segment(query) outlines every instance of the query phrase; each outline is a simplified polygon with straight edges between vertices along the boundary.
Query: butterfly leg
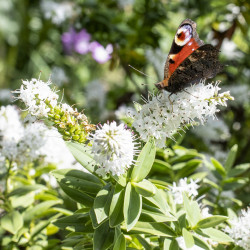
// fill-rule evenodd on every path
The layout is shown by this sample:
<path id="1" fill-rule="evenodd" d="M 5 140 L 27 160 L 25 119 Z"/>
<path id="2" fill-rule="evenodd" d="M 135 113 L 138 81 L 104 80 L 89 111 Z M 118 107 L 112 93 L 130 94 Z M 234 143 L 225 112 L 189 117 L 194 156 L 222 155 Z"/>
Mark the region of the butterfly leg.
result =
<path id="1" fill-rule="evenodd" d="M 199 97 L 195 96 L 184 89 L 183 90 L 183 91 L 192 96 L 196 98 L 197 98 Z"/>

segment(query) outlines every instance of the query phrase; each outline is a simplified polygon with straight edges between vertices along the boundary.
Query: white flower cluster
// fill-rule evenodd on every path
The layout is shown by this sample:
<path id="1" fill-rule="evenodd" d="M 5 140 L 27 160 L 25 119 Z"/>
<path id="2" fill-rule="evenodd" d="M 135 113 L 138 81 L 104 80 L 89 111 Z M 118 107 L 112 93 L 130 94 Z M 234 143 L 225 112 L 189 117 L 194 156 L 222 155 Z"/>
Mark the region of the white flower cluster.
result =
<path id="1" fill-rule="evenodd" d="M 124 124 L 121 124 L 117 126 L 116 122 L 111 122 L 99 127 L 92 136 L 93 145 L 92 146 L 92 151 L 94 155 L 94 159 L 100 166 L 97 172 L 101 175 L 104 175 L 108 173 L 119 176 L 125 173 L 126 169 L 130 167 L 133 162 L 134 155 L 136 151 L 136 145 L 132 134 L 130 130 L 125 129 Z"/>
<path id="2" fill-rule="evenodd" d="M 178 180 L 180 181 L 178 183 L 177 185 L 175 181 L 172 186 L 171 188 L 170 186 L 170 190 L 173 196 L 175 204 L 182 204 L 183 202 L 183 197 L 182 193 L 185 192 L 187 193 L 189 197 L 195 197 L 198 195 L 198 191 L 199 185 L 197 185 L 198 180 L 195 181 L 191 179 L 189 184 L 188 182 L 187 184 L 187 178 L 186 178 Z"/>
<path id="3" fill-rule="evenodd" d="M 21 86 L 19 90 L 13 92 L 19 94 L 19 96 L 15 98 L 18 99 L 22 100 L 25 104 L 30 114 L 31 114 L 38 117 L 43 117 L 43 116 L 47 117 L 50 110 L 50 109 L 49 105 L 54 108 L 57 104 L 58 96 L 55 91 L 51 90 L 52 89 L 48 86 L 51 85 L 51 81 L 46 82 L 46 83 L 39 79 L 37 79 L 33 78 L 32 80 L 28 81 L 22 81 L 23 84 Z"/>
<path id="4" fill-rule="evenodd" d="M 184 91 L 174 94 L 169 97 L 170 93 L 163 90 L 159 95 L 153 97 L 131 116 L 134 118 L 133 127 L 138 131 L 143 141 L 147 141 L 149 137 L 153 136 L 156 140 L 157 147 L 161 148 L 165 147 L 166 138 L 174 139 L 173 135 L 179 130 L 188 124 L 193 124 L 196 120 L 203 124 L 206 118 L 211 116 L 214 117 L 216 112 L 218 112 L 217 105 L 221 105 L 226 106 L 226 101 L 229 99 L 233 99 L 229 92 L 218 93 L 220 89 L 217 84 L 209 84 L 205 85 L 204 82 L 199 82 L 201 83 L 188 87 Z"/>
<path id="5" fill-rule="evenodd" d="M 74 13 L 73 6 L 73 4 L 69 2 L 63 1 L 65 2 L 57 2 L 50 0 L 43 0 L 41 3 L 41 8 L 44 13 L 45 18 L 47 19 L 51 19 L 52 23 L 59 25 L 65 21 L 67 19 L 72 17 Z"/>
<path id="6" fill-rule="evenodd" d="M 246 250 L 250 250 L 250 208 L 249 206 L 247 210 L 242 210 L 242 215 L 237 218 L 237 217 L 229 221 L 231 225 L 231 227 L 226 227 L 225 231 L 228 233 L 230 237 L 234 240 L 235 244 L 241 247 Z"/>
<path id="7" fill-rule="evenodd" d="M 15 106 L 10 105 L 5 107 L 3 105 L 0 109 L 0 164 L 4 166 L 6 158 L 19 165 L 20 167 L 35 160 L 43 159 L 43 164 L 57 164 L 57 168 L 64 168 L 72 166 L 75 166 L 75 159 L 67 148 L 60 134 L 55 130 L 48 129 L 44 124 L 39 122 L 24 124 L 20 118 L 19 112 Z"/>
<path id="8" fill-rule="evenodd" d="M 43 124 L 39 123 L 29 124 L 25 127 L 21 121 L 19 113 L 15 106 L 10 106 L 1 107 L 0 112 L 0 146 L 1 150 L 2 162 L 3 162 L 7 159 L 20 165 L 24 164 L 28 161 L 32 161 L 37 158 L 39 154 L 39 150 L 45 143 L 45 138 L 44 136 L 46 128 Z"/>
<path id="9" fill-rule="evenodd" d="M 133 114 L 135 111 L 135 109 L 131 107 L 129 107 L 125 105 L 121 105 L 115 112 L 115 117 L 116 115 L 117 119 L 121 120 L 126 119 L 126 118 L 132 116 L 129 114 Z"/>

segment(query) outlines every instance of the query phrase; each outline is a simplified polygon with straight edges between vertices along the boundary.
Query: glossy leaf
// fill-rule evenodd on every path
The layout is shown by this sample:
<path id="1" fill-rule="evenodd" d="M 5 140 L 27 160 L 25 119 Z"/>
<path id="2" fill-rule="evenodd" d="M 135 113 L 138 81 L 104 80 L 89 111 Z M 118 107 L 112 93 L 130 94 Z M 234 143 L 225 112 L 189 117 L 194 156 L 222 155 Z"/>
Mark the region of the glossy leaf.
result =
<path id="1" fill-rule="evenodd" d="M 124 220 L 123 211 L 124 198 L 125 190 L 123 187 L 118 184 L 116 184 L 110 207 L 109 216 L 110 226 L 113 227 L 117 226 L 118 225 Z"/>
<path id="2" fill-rule="evenodd" d="M 211 216 L 203 219 L 198 222 L 196 226 L 198 228 L 205 228 L 214 227 L 219 224 L 227 220 L 229 218 L 225 216 L 214 215 L 216 216 Z"/>
<path id="3" fill-rule="evenodd" d="M 164 241 L 163 246 L 163 250 L 178 250 L 180 249 L 178 244 L 176 240 L 174 239 L 165 238 Z"/>
<path id="4" fill-rule="evenodd" d="M 171 174 L 169 175 L 173 174 L 173 172 L 170 164 L 164 161 L 157 159 L 155 159 L 153 164 L 151 172 L 155 172 L 165 174 Z"/>
<path id="5" fill-rule="evenodd" d="M 35 206 L 30 208 L 25 211 L 24 216 L 24 221 L 29 221 L 33 219 L 38 217 L 42 217 L 44 212 L 45 214 L 47 210 L 51 207 L 62 203 L 62 201 L 60 200 L 51 200 L 49 201 L 45 201 L 35 205 Z"/>
<path id="6" fill-rule="evenodd" d="M 20 187 L 15 189 L 7 195 L 9 196 L 7 197 L 16 196 L 21 196 L 33 191 L 39 190 L 43 190 L 47 189 L 46 186 L 38 184 L 33 184 L 35 185 L 29 185 Z"/>
<path id="7" fill-rule="evenodd" d="M 93 197 L 81 191 L 75 189 L 62 182 L 59 182 L 59 185 L 62 189 L 69 197 L 70 198 L 75 201 L 80 203 L 88 207 L 91 207 L 93 205 L 94 199 Z"/>
<path id="8" fill-rule="evenodd" d="M 63 169 L 59 170 L 56 170 L 51 173 L 55 177 L 59 184 L 62 183 L 73 189 L 81 191 L 88 193 L 96 194 L 101 189 L 103 185 L 99 178 L 89 173 L 84 172 L 79 170 L 69 169 Z"/>
<path id="9" fill-rule="evenodd" d="M 165 191 L 164 191 L 160 189 L 156 189 L 156 194 L 154 196 L 150 197 L 143 197 L 152 204 L 157 207 L 161 210 L 163 214 L 168 214 L 170 209 L 167 202 L 167 199 Z"/>
<path id="10" fill-rule="evenodd" d="M 156 151 L 155 142 L 153 138 L 150 138 L 148 142 L 145 145 L 139 155 L 137 159 L 137 161 L 133 169 L 131 176 L 131 180 L 134 182 L 139 182 L 143 180 L 148 174 L 150 171 L 152 166 L 155 159 L 155 155 Z"/>
<path id="11" fill-rule="evenodd" d="M 195 226 L 197 223 L 201 218 L 200 209 L 198 203 L 195 201 L 190 201 L 186 194 L 186 193 L 183 192 L 183 200 L 185 211 L 186 211 L 187 219 L 192 226 Z"/>
<path id="12" fill-rule="evenodd" d="M 202 161 L 202 160 L 197 159 L 193 159 L 184 164 L 183 168 L 182 168 L 177 172 L 176 177 L 178 179 L 183 178 L 190 175 L 191 174 L 201 165 Z"/>
<path id="13" fill-rule="evenodd" d="M 205 229 L 201 229 L 201 230 L 203 234 L 203 236 L 210 238 L 213 240 L 214 240 L 221 243 L 228 243 L 233 241 L 228 235 L 224 233 L 219 230 L 212 228 L 207 228 Z"/>
<path id="14" fill-rule="evenodd" d="M 130 182 L 127 185 L 125 193 L 124 203 L 123 212 L 124 212 L 125 224 L 128 232 L 129 231 L 130 231 L 136 223 L 138 220 L 140 216 L 142 208 L 142 197 L 136 192 L 134 187 L 132 186 Z"/>
<path id="15" fill-rule="evenodd" d="M 108 221 L 104 221 L 94 232 L 93 241 L 94 246 L 93 249 L 96 250 L 103 250 L 107 249 L 112 245 L 114 238 L 114 229 L 109 228 L 109 223 Z"/>
<path id="16" fill-rule="evenodd" d="M 190 248 L 194 246 L 194 239 L 191 233 L 184 228 L 182 229 L 182 233 L 184 240 L 186 248 Z"/>
<path id="17" fill-rule="evenodd" d="M 159 209 L 155 208 L 149 206 L 144 204 L 143 207 L 140 218 L 139 220 L 145 222 L 162 222 L 175 221 L 177 220 L 174 216 L 169 213 L 165 214 L 162 213 Z"/>
<path id="18" fill-rule="evenodd" d="M 77 161 L 85 168 L 92 173 L 94 172 L 95 168 L 95 164 L 96 164 L 91 153 L 91 151 L 90 147 L 86 146 L 85 144 L 81 144 L 76 142 L 66 141 L 68 142 L 65 142 L 67 146 Z"/>
<path id="19" fill-rule="evenodd" d="M 21 214 L 17 211 L 13 211 L 4 215 L 1 219 L 1 227 L 7 231 L 13 234 L 17 233 L 19 229 L 21 229 L 23 225 L 23 218 Z"/>
<path id="20" fill-rule="evenodd" d="M 113 249 L 114 250 L 125 250 L 126 248 L 126 240 L 123 234 L 121 233 L 115 242 Z"/>
<path id="21" fill-rule="evenodd" d="M 150 234 L 154 236 L 156 235 L 159 236 L 172 237 L 176 236 L 175 232 L 168 226 L 164 223 L 145 222 L 142 222 L 138 221 L 131 231 L 131 233 L 141 233 Z"/>
<path id="22" fill-rule="evenodd" d="M 240 175 L 247 171 L 249 168 L 250 170 L 250 163 L 245 163 L 247 164 L 241 164 L 236 166 L 229 171 L 228 176 L 229 177 L 235 177 Z"/>
<path id="23" fill-rule="evenodd" d="M 132 184 L 135 188 L 136 192 L 140 194 L 145 197 L 150 197 L 155 195 L 156 193 L 156 187 L 149 181 L 145 179 L 143 181 L 136 183 L 137 182 L 132 182 Z"/>
<path id="24" fill-rule="evenodd" d="M 225 169 L 220 162 L 218 162 L 215 158 L 211 158 L 211 161 L 214 167 L 218 173 L 222 176 L 226 176 L 226 171 Z"/>
<path id="25" fill-rule="evenodd" d="M 74 214 L 70 216 L 65 216 L 67 217 L 60 218 L 52 222 L 55 225 L 61 229 L 66 230 L 64 229 L 69 229 L 70 231 L 77 232 L 85 232 L 91 227 L 91 223 L 90 225 L 86 225 L 88 220 L 89 220 L 89 216 L 86 212 L 86 214 Z"/>
<path id="26" fill-rule="evenodd" d="M 208 243 L 202 239 L 198 237 L 195 235 L 193 235 L 194 241 L 196 246 L 197 246 L 205 250 L 212 250 L 212 249 Z"/>
<path id="27" fill-rule="evenodd" d="M 225 169 L 228 171 L 226 172 L 230 171 L 235 161 L 236 155 L 238 150 L 238 146 L 236 143 L 231 149 L 228 154 L 225 165 Z"/>
<path id="28" fill-rule="evenodd" d="M 112 198 L 113 192 L 111 184 L 107 184 L 103 189 L 99 191 L 94 201 L 94 206 L 93 206 L 97 221 L 98 225 L 99 224 L 103 221 L 109 216 L 109 212 L 111 200 Z"/>

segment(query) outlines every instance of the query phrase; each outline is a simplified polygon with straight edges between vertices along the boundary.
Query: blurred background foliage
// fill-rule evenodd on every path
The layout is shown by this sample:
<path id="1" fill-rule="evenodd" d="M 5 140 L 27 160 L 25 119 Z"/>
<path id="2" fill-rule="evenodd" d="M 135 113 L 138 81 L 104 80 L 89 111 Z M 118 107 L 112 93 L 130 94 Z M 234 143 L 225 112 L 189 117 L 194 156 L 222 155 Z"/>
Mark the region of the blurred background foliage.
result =
<path id="1" fill-rule="evenodd" d="M 225 110 L 218 115 L 218 119 L 208 121 L 207 126 L 191 129 L 181 137 L 182 145 L 205 153 L 223 161 L 228 151 L 234 144 L 238 144 L 239 148 L 236 161 L 237 164 L 250 161 L 250 108 L 249 104 L 250 88 L 249 84 L 250 72 L 250 62 L 249 58 L 250 46 L 250 2 L 246 0 L 207 0 L 201 1 L 195 0 L 163 1 L 151 0 L 91 0 L 59 1 L 1 0 L 0 6 L 0 105 L 6 105 L 12 103 L 10 91 L 14 90 L 20 87 L 22 79 L 37 77 L 47 81 L 50 77 L 59 90 L 63 90 L 65 102 L 75 106 L 80 110 L 85 110 L 91 121 L 96 123 L 117 119 L 114 111 L 123 106 L 133 106 L 133 101 L 141 102 L 141 96 L 148 97 L 148 91 L 155 92 L 154 84 L 162 79 L 164 64 L 174 36 L 179 23 L 187 17 L 197 22 L 197 30 L 200 37 L 206 43 L 210 43 L 217 47 L 221 50 L 220 59 L 226 66 L 224 71 L 215 78 L 221 81 L 221 88 L 230 90 L 235 99 Z M 90 53 L 82 54 L 72 51 L 66 51 L 62 41 L 63 35 L 71 29 L 79 32 L 84 29 L 91 35 L 91 41 L 96 41 L 105 47 L 110 43 L 114 47 L 110 60 L 104 63 L 99 63 L 91 57 Z M 129 64 L 150 76 L 146 77 L 132 69 Z"/>

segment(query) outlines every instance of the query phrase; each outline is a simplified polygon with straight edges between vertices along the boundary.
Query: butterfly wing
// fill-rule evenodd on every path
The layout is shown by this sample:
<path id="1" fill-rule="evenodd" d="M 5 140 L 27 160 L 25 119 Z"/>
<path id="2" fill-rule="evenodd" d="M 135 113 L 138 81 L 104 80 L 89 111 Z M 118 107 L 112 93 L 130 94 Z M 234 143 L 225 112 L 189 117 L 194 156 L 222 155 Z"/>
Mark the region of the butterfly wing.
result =
<path id="1" fill-rule="evenodd" d="M 164 79 L 169 79 L 174 72 L 177 68 L 193 51 L 197 49 L 204 44 L 202 40 L 201 41 L 196 31 L 196 23 L 189 19 L 187 19 L 182 22 L 178 28 L 169 53 L 165 64 L 164 75 Z"/>
<path id="2" fill-rule="evenodd" d="M 219 61 L 218 58 L 219 54 L 219 50 L 209 44 L 205 44 L 200 47 L 187 57 L 177 68 L 170 77 L 168 81 L 168 85 L 163 88 L 172 93 L 180 91 L 186 87 L 191 84 L 196 83 L 202 79 L 212 78 L 222 71 L 224 67 Z"/>

